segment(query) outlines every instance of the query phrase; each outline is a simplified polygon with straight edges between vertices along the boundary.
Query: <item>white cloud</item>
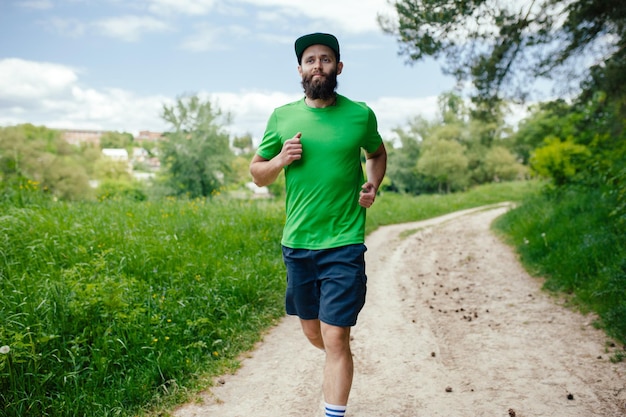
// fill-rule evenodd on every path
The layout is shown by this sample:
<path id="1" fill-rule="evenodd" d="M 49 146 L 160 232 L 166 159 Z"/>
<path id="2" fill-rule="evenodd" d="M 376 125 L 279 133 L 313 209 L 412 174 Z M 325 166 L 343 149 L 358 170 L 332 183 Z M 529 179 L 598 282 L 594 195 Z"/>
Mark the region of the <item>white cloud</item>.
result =
<path id="1" fill-rule="evenodd" d="M 149 0 L 149 4 L 148 9 L 153 13 L 161 15 L 169 15 L 173 13 L 192 15 L 204 15 L 210 12 L 213 8 L 215 6 L 216 0 Z"/>
<path id="2" fill-rule="evenodd" d="M 374 101 L 367 103 L 375 113 L 377 117 L 380 132 L 385 140 L 393 140 L 397 135 L 391 131 L 399 127 L 405 127 L 408 121 L 419 115 L 426 119 L 430 120 L 436 117 L 438 112 L 437 96 L 408 98 L 404 97 L 381 97 Z"/>
<path id="3" fill-rule="evenodd" d="M 159 116 L 163 104 L 172 100 L 162 96 L 148 96 L 140 97 L 131 92 L 118 89 L 107 89 L 99 91 L 92 88 L 86 88 L 79 83 L 79 74 L 75 69 L 54 63 L 36 62 L 17 59 L 2 59 L 0 65 L 0 125 L 10 125 L 24 123 L 38 124 L 53 128 L 72 128 L 128 131 L 134 133 L 143 129 L 160 130 L 166 128 Z"/>
<path id="4" fill-rule="evenodd" d="M 267 121 L 274 108 L 296 100 L 302 96 L 301 94 L 288 94 L 280 92 L 262 91 L 243 91 L 238 93 L 233 93 L 225 92 L 212 94 L 207 97 L 221 109 L 231 113 L 233 120 L 228 129 L 233 135 L 238 135 L 251 134 L 256 144 L 260 142 L 266 126 Z"/>
<path id="5" fill-rule="evenodd" d="M 139 40 L 142 34 L 149 32 L 164 32 L 170 30 L 170 26 L 166 23 L 153 17 L 145 16 L 140 16 L 129 15 L 101 20 L 93 24 L 100 28 L 104 35 L 121 39 L 125 41 L 133 42 Z"/>
<path id="6" fill-rule="evenodd" d="M 46 97 L 54 96 L 67 91 L 72 84 L 76 82 L 77 78 L 76 70 L 66 66 L 51 63 L 30 61 L 14 58 L 0 59 L 0 90 L 2 93 L 0 97 L 0 101 L 13 100 L 37 100 Z"/>

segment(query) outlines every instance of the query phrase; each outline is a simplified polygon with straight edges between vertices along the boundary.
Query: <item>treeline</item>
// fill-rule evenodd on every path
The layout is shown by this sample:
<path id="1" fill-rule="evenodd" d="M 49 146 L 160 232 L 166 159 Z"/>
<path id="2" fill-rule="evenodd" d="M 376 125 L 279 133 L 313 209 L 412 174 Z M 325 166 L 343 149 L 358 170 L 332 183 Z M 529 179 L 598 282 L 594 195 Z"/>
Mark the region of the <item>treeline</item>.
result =
<path id="1" fill-rule="evenodd" d="M 248 163 L 254 151 L 251 135 L 231 138 L 225 129 L 231 118 L 210 102 L 193 96 L 181 98 L 172 107 L 164 106 L 162 116 L 170 127 L 163 139 L 146 150 L 152 156 L 159 157 L 161 168 L 151 182 L 136 181 L 130 171 L 144 170 L 142 166 L 129 166 L 127 162 L 115 161 L 102 155 L 101 149 L 108 147 L 126 148 L 131 155 L 133 147 L 146 145 L 135 143 L 129 133 L 109 132 L 103 136 L 99 147 L 86 143 L 79 146 L 67 144 L 60 131 L 30 124 L 0 128 L 0 176 L 4 198 L 19 198 L 19 189 L 36 187 L 45 195 L 64 200 L 82 200 L 127 197 L 140 200 L 172 196 L 193 198 L 214 196 L 226 192 L 246 192 L 245 184 L 250 181 Z M 530 174 L 529 154 L 544 144 L 539 140 L 523 146 L 516 145 L 523 140 L 501 119 L 498 124 L 483 122 L 473 117 L 470 107 L 456 94 L 446 93 L 440 97 L 440 113 L 433 121 L 417 116 L 408 123 L 408 127 L 396 128 L 397 140 L 387 142 L 390 157 L 388 173 L 382 190 L 413 194 L 455 192 L 478 184 L 527 178 Z M 279 196 L 283 193 L 281 182 L 270 187 L 272 194 Z"/>

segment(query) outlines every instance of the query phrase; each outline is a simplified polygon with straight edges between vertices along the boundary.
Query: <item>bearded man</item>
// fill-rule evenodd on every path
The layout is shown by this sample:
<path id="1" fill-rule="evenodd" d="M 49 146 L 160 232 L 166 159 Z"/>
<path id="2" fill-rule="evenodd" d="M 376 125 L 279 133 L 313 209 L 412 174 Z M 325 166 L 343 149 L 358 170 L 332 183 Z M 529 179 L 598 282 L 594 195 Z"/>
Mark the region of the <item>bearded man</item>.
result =
<path id="1" fill-rule="evenodd" d="M 283 259 L 287 270 L 286 313 L 299 317 L 303 332 L 312 345 L 325 352 L 323 391 L 326 416 L 344 417 L 353 378 L 353 363 L 350 345 L 350 333 L 365 302 L 366 291 L 365 252 L 364 238 L 366 209 L 373 204 L 386 170 L 387 154 L 377 126 L 375 114 L 365 103 L 353 101 L 336 93 L 337 76 L 341 74 L 344 64 L 340 60 L 339 43 L 334 35 L 323 33 L 312 33 L 295 40 L 295 51 L 305 96 L 300 100 L 275 109 L 269 119 L 263 139 L 250 165 L 251 176 L 258 187 L 270 184 L 284 171 L 286 186 L 286 220 L 281 241 Z M 366 156 L 365 179 L 361 163 L 362 150 Z"/>

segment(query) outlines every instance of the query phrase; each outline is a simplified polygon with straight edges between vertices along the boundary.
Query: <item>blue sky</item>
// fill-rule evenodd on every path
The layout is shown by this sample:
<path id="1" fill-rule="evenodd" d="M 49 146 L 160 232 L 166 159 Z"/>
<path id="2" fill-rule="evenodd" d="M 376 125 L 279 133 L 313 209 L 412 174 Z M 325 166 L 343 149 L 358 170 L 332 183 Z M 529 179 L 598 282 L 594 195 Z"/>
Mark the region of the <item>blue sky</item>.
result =
<path id="1" fill-rule="evenodd" d="M 294 39 L 303 34 L 320 31 L 334 33 L 340 41 L 344 71 L 339 77 L 339 92 L 355 100 L 367 102 L 377 114 L 381 133 L 389 137 L 391 129 L 402 126 L 413 116 L 435 117 L 437 96 L 453 87 L 455 81 L 442 75 L 438 64 L 431 62 L 406 65 L 404 57 L 398 56 L 398 45 L 393 37 L 382 33 L 377 23 L 377 15 L 393 13 L 385 0 L 0 0 L 0 126 L 28 122 L 55 128 L 96 129 L 125 131 L 135 133 L 141 130 L 163 131 L 169 128 L 159 117 L 162 106 L 185 94 L 196 93 L 232 114 L 232 123 L 227 128 L 234 134 L 251 133 L 258 142 L 273 108 L 301 97 L 302 93 L 293 46 Z"/>

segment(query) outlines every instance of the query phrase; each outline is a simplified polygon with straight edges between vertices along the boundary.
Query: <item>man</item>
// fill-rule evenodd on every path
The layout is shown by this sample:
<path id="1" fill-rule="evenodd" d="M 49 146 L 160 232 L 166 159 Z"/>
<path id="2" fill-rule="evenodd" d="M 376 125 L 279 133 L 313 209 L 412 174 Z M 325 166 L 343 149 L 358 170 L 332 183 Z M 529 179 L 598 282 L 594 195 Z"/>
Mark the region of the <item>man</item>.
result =
<path id="1" fill-rule="evenodd" d="M 363 103 L 354 102 L 336 93 L 337 79 L 343 68 L 337 38 L 331 34 L 315 33 L 299 37 L 294 44 L 305 95 L 302 99 L 275 109 L 270 118 L 262 141 L 250 165 L 251 175 L 258 186 L 269 185 L 284 170 L 286 182 L 286 221 L 281 242 L 287 273 L 286 313 L 299 316 L 304 334 L 313 345 L 326 353 L 323 387 L 326 416 L 344 417 L 353 378 L 353 362 L 350 347 L 350 330 L 365 302 L 366 282 L 364 252 L 365 209 L 372 205 L 385 173 L 387 156 L 373 111 Z M 361 149 L 365 151 L 367 180 L 362 176 Z"/>

